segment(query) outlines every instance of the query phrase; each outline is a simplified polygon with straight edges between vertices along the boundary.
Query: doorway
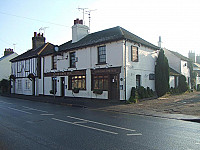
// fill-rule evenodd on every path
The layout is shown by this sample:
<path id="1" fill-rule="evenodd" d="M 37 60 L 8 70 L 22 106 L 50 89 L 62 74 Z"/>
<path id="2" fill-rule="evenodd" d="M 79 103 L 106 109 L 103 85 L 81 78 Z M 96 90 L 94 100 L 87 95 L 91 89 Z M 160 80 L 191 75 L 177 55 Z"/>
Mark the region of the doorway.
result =
<path id="1" fill-rule="evenodd" d="M 35 78 L 32 78 L 32 95 L 35 95 Z"/>
<path id="2" fill-rule="evenodd" d="M 65 77 L 61 77 L 61 83 L 60 81 L 61 85 L 61 97 L 64 97 L 65 95 Z"/>
<path id="3" fill-rule="evenodd" d="M 110 83 L 109 81 L 110 85 L 109 94 L 109 99 L 114 100 L 119 100 L 119 75 L 117 74 L 113 74 L 115 75 L 110 75 Z"/>

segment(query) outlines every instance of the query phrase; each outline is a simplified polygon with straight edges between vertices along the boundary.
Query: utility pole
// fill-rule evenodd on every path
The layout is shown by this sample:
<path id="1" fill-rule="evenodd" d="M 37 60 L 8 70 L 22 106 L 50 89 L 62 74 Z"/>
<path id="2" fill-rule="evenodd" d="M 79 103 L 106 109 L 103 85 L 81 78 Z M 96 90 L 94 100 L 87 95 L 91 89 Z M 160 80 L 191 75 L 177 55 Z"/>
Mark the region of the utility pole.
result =
<path id="1" fill-rule="evenodd" d="M 14 53 L 15 51 L 15 46 L 16 44 L 15 43 L 13 44 L 14 48 Z"/>

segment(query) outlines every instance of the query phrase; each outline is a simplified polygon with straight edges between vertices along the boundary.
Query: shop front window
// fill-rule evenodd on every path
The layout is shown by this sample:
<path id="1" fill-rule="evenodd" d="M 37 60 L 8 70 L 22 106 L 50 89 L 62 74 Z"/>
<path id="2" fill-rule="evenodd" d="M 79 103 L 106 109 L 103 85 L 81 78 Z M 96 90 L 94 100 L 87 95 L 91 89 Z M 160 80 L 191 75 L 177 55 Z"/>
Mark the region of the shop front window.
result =
<path id="1" fill-rule="evenodd" d="M 107 91 L 108 89 L 108 75 L 94 75 L 93 78 L 93 82 L 92 86 L 93 84 L 93 89 L 99 89 Z"/>
<path id="2" fill-rule="evenodd" d="M 71 90 L 75 88 L 79 88 L 81 90 L 86 90 L 86 76 L 84 75 L 82 76 L 69 76 L 69 89 Z"/>

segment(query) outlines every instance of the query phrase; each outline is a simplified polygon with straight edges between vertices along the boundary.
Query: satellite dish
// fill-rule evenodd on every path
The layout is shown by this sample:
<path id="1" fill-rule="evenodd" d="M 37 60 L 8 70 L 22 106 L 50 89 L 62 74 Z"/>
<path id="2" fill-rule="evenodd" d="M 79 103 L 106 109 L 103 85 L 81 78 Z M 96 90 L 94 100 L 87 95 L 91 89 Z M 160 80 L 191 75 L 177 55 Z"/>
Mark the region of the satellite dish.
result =
<path id="1" fill-rule="evenodd" d="M 60 49 L 56 46 L 55 48 L 54 48 L 56 52 Z"/>

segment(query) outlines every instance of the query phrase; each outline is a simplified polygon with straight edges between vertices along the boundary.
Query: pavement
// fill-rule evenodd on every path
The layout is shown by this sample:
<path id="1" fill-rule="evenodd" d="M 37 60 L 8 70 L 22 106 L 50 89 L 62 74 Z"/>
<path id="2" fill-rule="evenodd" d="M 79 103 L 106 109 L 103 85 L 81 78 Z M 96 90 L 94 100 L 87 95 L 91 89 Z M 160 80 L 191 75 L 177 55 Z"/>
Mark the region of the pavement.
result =
<path id="1" fill-rule="evenodd" d="M 173 119 L 191 121 L 200 123 L 200 92 L 192 92 L 190 93 L 186 93 L 179 95 L 166 95 L 162 97 L 153 99 L 143 100 L 137 103 L 127 104 L 123 101 L 116 101 L 106 100 L 92 99 L 80 98 L 58 97 L 54 98 L 50 96 L 29 96 L 12 94 L 10 95 L 2 95 L 4 96 L 8 96 L 10 97 L 23 99 L 27 100 L 51 103 L 76 107 L 80 107 L 101 111 L 108 111 L 120 113 L 132 114 L 149 116 Z"/>

